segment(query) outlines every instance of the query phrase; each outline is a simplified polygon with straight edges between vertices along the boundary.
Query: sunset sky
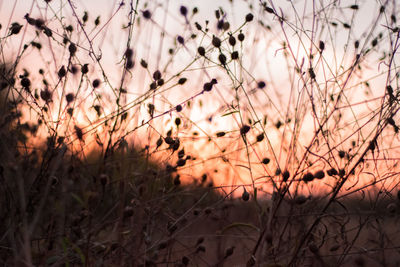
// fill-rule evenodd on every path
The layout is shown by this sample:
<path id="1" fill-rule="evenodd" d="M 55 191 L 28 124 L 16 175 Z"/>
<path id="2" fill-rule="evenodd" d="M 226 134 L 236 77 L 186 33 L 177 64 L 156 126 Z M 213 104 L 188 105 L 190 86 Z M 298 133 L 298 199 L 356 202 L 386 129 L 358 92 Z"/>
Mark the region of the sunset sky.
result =
<path id="1" fill-rule="evenodd" d="M 1 36 L 7 36 L 11 23 L 18 22 L 24 26 L 23 34 L 5 44 L 2 56 L 12 62 L 21 51 L 23 42 L 40 41 L 44 47 L 39 51 L 29 48 L 22 56 L 18 71 L 22 73 L 23 67 L 33 73 L 32 78 L 38 92 L 44 88 L 37 70 L 44 67 L 46 78 L 52 86 L 57 85 L 51 111 L 46 118 L 56 124 L 61 121 L 60 134 L 70 135 L 72 142 L 74 125 L 83 128 L 88 137 L 85 147 L 95 148 L 94 133 L 106 138 L 104 119 L 115 113 L 116 89 L 121 87 L 127 91 L 120 102 L 130 114 L 120 136 L 127 132 L 135 132 L 126 138 L 139 148 L 148 145 L 154 148 L 155 141 L 170 129 L 174 128 L 174 135 L 186 140 L 185 151 L 192 151 L 197 158 L 182 169 L 182 173 L 196 178 L 205 172 L 215 177 L 216 184 L 239 184 L 270 180 L 278 167 L 301 173 L 327 167 L 339 150 L 363 151 L 375 131 L 377 121 L 376 110 L 380 106 L 387 82 L 387 67 L 380 60 L 390 48 L 388 28 L 390 12 L 379 15 L 379 5 L 373 1 L 361 1 L 358 11 L 342 3 L 343 8 L 331 8 L 337 2 L 327 3 L 325 7 L 311 5 L 312 1 L 291 1 L 273 1 L 275 9 L 284 13 L 288 23 L 281 27 L 277 18 L 261 10 L 258 1 L 248 1 L 252 6 L 243 1 L 139 1 L 137 18 L 130 41 L 134 52 L 135 67 L 127 74 L 123 72 L 123 57 L 129 37 L 128 20 L 130 1 L 124 1 L 125 6 L 120 6 L 121 1 L 52 1 L 48 7 L 44 1 L 0 1 Z M 68 49 L 60 44 L 65 31 L 60 24 L 71 24 L 76 31 L 69 38 L 78 45 L 78 57 L 71 62 L 77 66 L 88 63 L 90 67 L 88 78 L 81 80 L 79 76 L 71 76 L 67 83 L 58 83 L 57 70 L 68 63 Z M 240 32 L 245 34 L 245 40 L 233 48 L 240 51 L 240 62 L 229 62 L 229 70 L 220 66 L 217 55 L 222 52 L 228 55 L 234 50 L 227 42 L 230 33 L 237 37 Z M 303 162 L 297 166 L 318 129 L 318 124 L 333 111 L 325 130 L 331 135 L 318 135 L 318 145 L 311 146 L 310 162 L 315 161 L 314 168 Z M 37 38 L 34 26 L 28 25 L 23 17 L 27 13 L 34 18 L 41 17 L 53 32 L 55 41 L 41 34 Z M 383 151 L 374 157 L 392 157 L 399 140 L 390 132 L 380 141 Z M 221 7 L 226 13 L 225 20 L 230 22 L 230 29 L 226 32 L 217 31 L 214 11 Z M 153 73 L 158 68 L 166 82 L 154 93 L 148 91 Z M 75 106 L 78 110 L 70 120 L 66 113 L 67 107 L 64 97 L 67 93 L 76 94 Z M 89 18 L 84 33 L 76 21 L 69 3 L 73 5 L 79 18 L 88 10 Z M 245 144 L 239 130 L 250 121 L 254 124 Z M 209 81 L 214 77 L 219 81 L 211 92 L 202 94 L 203 84 Z M 224 40 L 221 50 L 214 49 L 211 43 L 213 34 Z M 337 106 L 328 98 L 339 93 L 342 85 L 344 90 L 341 103 Z M 357 54 L 363 52 L 362 69 L 351 69 Z M 197 49 L 201 45 L 210 51 L 208 60 L 198 57 Z M 177 160 L 167 152 L 155 155 L 165 163 Z M 208 19 L 210 31 L 206 34 L 197 30 L 194 23 L 198 22 L 204 29 Z M 149 104 L 154 105 L 157 119 L 151 120 L 148 112 Z M 304 191 L 313 190 L 323 181 L 301 186 Z M 103 109 L 103 117 L 98 118 L 92 107 L 97 104 Z M 187 5 L 189 12 L 187 18 L 178 13 L 181 5 Z M 315 72 L 317 84 L 308 78 L 311 63 Z M 260 143 L 254 142 L 256 136 L 265 133 L 267 138 Z M 255 20 L 245 24 L 245 16 L 251 11 Z M 149 21 L 143 18 L 144 9 L 153 12 Z M 92 81 L 97 78 L 102 82 L 99 88 L 92 88 Z M 189 79 L 183 86 L 176 84 L 181 76 Z M 268 166 L 259 164 L 266 156 L 272 161 Z M 183 120 L 178 130 L 174 121 L 178 116 Z M 318 52 L 320 40 L 326 45 L 323 53 Z M 148 63 L 148 70 L 139 66 L 142 59 Z M 374 39 L 384 44 L 369 48 Z M 184 46 L 176 42 L 179 35 L 185 39 Z M 225 130 L 226 136 L 218 139 L 215 134 Z M 96 28 L 92 22 L 100 15 L 100 24 Z M 35 115 L 27 111 L 26 118 L 36 120 Z M 196 5 L 200 12 L 192 17 L 192 10 Z M 261 80 L 267 84 L 264 89 L 257 88 Z M 177 105 L 184 106 L 181 114 L 174 109 Z M 99 58 L 98 62 L 88 52 L 92 50 Z M 333 163 L 344 166 L 343 159 L 338 159 Z M 355 139 L 360 147 L 350 148 Z M 313 7 L 319 18 L 313 21 Z M 359 48 L 353 48 L 356 40 L 361 42 Z M 260 123 L 267 116 L 267 126 Z M 190 39 L 193 33 L 197 34 L 196 39 Z M 313 106 L 318 112 L 312 115 Z M 315 106 L 309 99 L 315 99 Z"/>

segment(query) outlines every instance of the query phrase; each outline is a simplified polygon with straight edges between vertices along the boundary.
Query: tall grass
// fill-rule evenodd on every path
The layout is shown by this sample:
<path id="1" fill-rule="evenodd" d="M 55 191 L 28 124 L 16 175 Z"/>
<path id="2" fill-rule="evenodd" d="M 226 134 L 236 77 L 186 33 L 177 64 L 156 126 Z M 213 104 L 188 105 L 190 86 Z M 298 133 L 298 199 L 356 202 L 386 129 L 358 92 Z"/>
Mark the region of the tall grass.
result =
<path id="1" fill-rule="evenodd" d="M 0 113 L 0 187 L 1 193 L 0 256 L 2 264 L 8 266 L 233 266 L 395 266 L 399 264 L 398 205 L 398 122 L 399 96 L 398 65 L 399 29 L 397 25 L 398 7 L 395 1 L 224 1 L 112 1 L 94 5 L 88 1 L 54 0 L 47 1 L 35 0 L 28 4 L 16 1 L 1 4 L 0 75 L 1 98 Z"/>

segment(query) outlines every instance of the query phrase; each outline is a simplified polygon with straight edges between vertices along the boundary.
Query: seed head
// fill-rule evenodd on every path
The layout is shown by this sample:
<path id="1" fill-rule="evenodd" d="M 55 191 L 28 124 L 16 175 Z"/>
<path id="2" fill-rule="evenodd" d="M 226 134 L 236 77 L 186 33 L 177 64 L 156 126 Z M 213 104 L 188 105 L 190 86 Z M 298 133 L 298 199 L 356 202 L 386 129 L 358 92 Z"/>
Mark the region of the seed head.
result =
<path id="1" fill-rule="evenodd" d="M 244 201 L 248 201 L 250 197 L 249 193 L 246 191 L 245 187 L 243 187 L 243 191 L 244 190 L 242 194 L 242 200 Z"/>
<path id="2" fill-rule="evenodd" d="M 161 72 L 158 70 L 156 70 L 153 74 L 154 81 L 155 79 L 156 81 L 160 79 L 161 79 Z"/>
<path id="3" fill-rule="evenodd" d="M 231 46 L 235 46 L 236 42 L 236 41 L 235 37 L 231 35 L 228 40 L 228 41 Z"/>
<path id="4" fill-rule="evenodd" d="M 238 51 L 233 51 L 231 54 L 232 61 L 233 60 L 235 60 L 239 58 L 239 56 Z"/>
<path id="5" fill-rule="evenodd" d="M 88 73 L 89 69 L 88 71 L 88 64 L 84 64 L 81 69 L 82 74 L 84 74 Z"/>
<path id="6" fill-rule="evenodd" d="M 240 130 L 240 133 L 243 135 L 247 134 L 250 130 L 252 128 L 248 125 L 243 125 Z"/>
<path id="7" fill-rule="evenodd" d="M 95 88 L 99 87 L 100 83 L 100 80 L 98 79 L 94 79 L 96 80 L 93 80 L 92 84 L 93 88 Z"/>
<path id="8" fill-rule="evenodd" d="M 226 133 L 224 132 L 217 132 L 216 135 L 217 137 L 221 137 L 225 136 Z"/>
<path id="9" fill-rule="evenodd" d="M 51 37 L 52 37 L 52 31 L 47 27 L 43 27 L 43 31 L 46 36 Z"/>
<path id="10" fill-rule="evenodd" d="M 314 175 L 312 173 L 308 172 L 305 174 L 304 173 L 303 180 L 303 181 L 307 183 L 308 182 L 309 182 L 313 181 L 314 177 Z"/>
<path id="11" fill-rule="evenodd" d="M 178 43 L 182 44 L 183 46 L 184 42 L 184 38 L 183 37 L 179 35 L 177 38 Z"/>
<path id="12" fill-rule="evenodd" d="M 187 78 L 183 77 L 178 80 L 178 84 L 183 85 L 187 80 Z"/>
<path id="13" fill-rule="evenodd" d="M 28 89 L 30 88 L 31 82 L 29 79 L 30 78 L 25 77 L 21 79 L 21 84 L 23 88 Z"/>
<path id="14" fill-rule="evenodd" d="M 177 112 L 181 112 L 182 110 L 182 106 L 181 105 L 177 105 L 175 108 Z"/>
<path id="15" fill-rule="evenodd" d="M 163 141 L 164 140 L 160 137 L 157 141 L 156 143 L 157 147 L 160 147 L 162 145 Z"/>
<path id="16" fill-rule="evenodd" d="M 322 54 L 322 52 L 325 48 L 325 45 L 323 41 L 319 41 L 319 48 L 321 52 Z"/>
<path id="17" fill-rule="evenodd" d="M 177 127 L 178 125 L 178 128 L 181 123 L 181 119 L 179 117 L 175 119 L 175 123 Z"/>
<path id="18" fill-rule="evenodd" d="M 10 31 L 10 35 L 14 35 L 18 34 L 23 26 L 16 22 L 15 22 L 11 24 Z"/>
<path id="19" fill-rule="evenodd" d="M 220 63 L 223 65 L 227 64 L 226 63 L 226 56 L 222 53 L 221 53 L 218 58 L 219 58 Z"/>
<path id="20" fill-rule="evenodd" d="M 58 74 L 58 76 L 60 79 L 64 77 L 66 74 L 66 70 L 64 65 L 59 69 Z"/>
<path id="21" fill-rule="evenodd" d="M 317 171 L 315 174 L 314 172 L 314 177 L 318 179 L 323 179 L 325 176 L 325 174 L 323 170 L 321 170 Z"/>
<path id="22" fill-rule="evenodd" d="M 198 53 L 202 56 L 206 55 L 205 54 L 205 48 L 201 46 L 199 47 L 198 48 Z"/>
<path id="23" fill-rule="evenodd" d="M 67 103 L 71 103 L 74 99 L 74 97 L 73 93 L 69 93 L 66 95 L 66 99 Z"/>
<path id="24" fill-rule="evenodd" d="M 262 161 L 263 164 L 269 164 L 270 163 L 270 159 L 268 158 L 263 158 Z"/>
<path id="25" fill-rule="evenodd" d="M 338 175 L 338 171 L 334 168 L 332 168 L 328 170 L 327 173 L 329 176 L 333 176 Z"/>
<path id="26" fill-rule="evenodd" d="M 248 13 L 245 18 L 246 22 L 251 22 L 252 21 L 254 17 L 253 14 L 249 13 Z"/>
<path id="27" fill-rule="evenodd" d="M 282 174 L 283 181 L 285 182 L 289 179 L 290 175 L 289 171 L 287 170 L 285 170 Z"/>
<path id="28" fill-rule="evenodd" d="M 180 6 L 180 12 L 182 16 L 186 16 L 188 11 L 186 7 L 187 6 L 182 6 L 184 5 Z"/>
<path id="29" fill-rule="evenodd" d="M 257 86 L 259 89 L 263 89 L 266 85 L 267 84 L 263 81 L 259 81 L 257 84 Z"/>
<path id="30" fill-rule="evenodd" d="M 142 13 L 143 17 L 146 19 L 150 19 L 151 17 L 151 12 L 148 10 L 144 10 Z"/>
<path id="31" fill-rule="evenodd" d="M 216 46 L 214 47 L 219 48 L 221 45 L 221 41 L 218 37 L 214 36 L 213 35 L 212 42 L 213 46 Z"/>

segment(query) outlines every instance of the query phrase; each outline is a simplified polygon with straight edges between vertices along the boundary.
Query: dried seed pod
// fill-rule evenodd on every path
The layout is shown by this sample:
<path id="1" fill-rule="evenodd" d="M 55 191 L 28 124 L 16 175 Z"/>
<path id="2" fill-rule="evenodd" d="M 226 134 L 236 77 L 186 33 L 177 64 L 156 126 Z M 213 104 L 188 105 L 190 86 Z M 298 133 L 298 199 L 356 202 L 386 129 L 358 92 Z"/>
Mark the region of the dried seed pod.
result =
<path id="1" fill-rule="evenodd" d="M 226 64 L 226 56 L 222 53 L 221 53 L 218 58 L 221 64 L 224 65 Z"/>
<path id="2" fill-rule="evenodd" d="M 207 92 L 212 90 L 212 83 L 207 82 L 207 83 L 204 84 L 203 89 L 204 91 L 208 91 Z"/>
<path id="3" fill-rule="evenodd" d="M 164 79 L 160 78 L 162 79 L 157 80 L 157 86 L 162 86 L 164 83 Z"/>
<path id="4" fill-rule="evenodd" d="M 181 15 L 186 17 L 187 15 L 188 10 L 187 10 L 186 6 L 182 6 L 184 5 L 180 6 L 180 13 Z"/>
<path id="5" fill-rule="evenodd" d="M 246 23 L 247 22 L 251 22 L 253 20 L 254 16 L 252 13 L 248 13 L 245 18 Z"/>
<path id="6" fill-rule="evenodd" d="M 263 158 L 261 162 L 264 164 L 269 164 L 270 163 L 270 159 L 268 158 Z"/>
<path id="7" fill-rule="evenodd" d="M 148 66 L 147 62 L 143 59 L 141 59 L 140 63 L 143 68 L 147 68 Z"/>
<path id="8" fill-rule="evenodd" d="M 238 59 L 239 57 L 238 51 L 233 51 L 231 54 L 231 59 L 234 60 Z"/>
<path id="9" fill-rule="evenodd" d="M 133 60 L 129 59 L 127 60 L 125 65 L 126 69 L 132 69 L 134 67 L 135 63 Z"/>
<path id="10" fill-rule="evenodd" d="M 71 57 L 74 56 L 77 50 L 77 48 L 75 44 L 74 43 L 70 43 L 69 47 L 68 48 Z"/>
<path id="11" fill-rule="evenodd" d="M 226 133 L 224 132 L 217 132 L 216 135 L 217 137 L 221 137 L 225 136 Z"/>
<path id="12" fill-rule="evenodd" d="M 315 79 L 316 77 L 315 73 L 313 69 L 314 68 L 309 68 L 309 74 L 311 79 Z"/>
<path id="13" fill-rule="evenodd" d="M 303 175 L 303 179 L 302 180 L 307 183 L 308 182 L 309 182 L 313 181 L 314 177 L 314 175 L 312 173 L 308 172 L 307 173 Z"/>
<path id="14" fill-rule="evenodd" d="M 173 138 L 169 136 L 165 137 L 167 138 L 164 138 L 164 140 L 168 145 L 172 145 L 174 142 Z"/>
<path id="15" fill-rule="evenodd" d="M 269 13 L 273 14 L 274 12 L 275 11 L 271 8 L 265 5 L 264 7 L 265 11 L 267 11 Z"/>
<path id="16" fill-rule="evenodd" d="M 226 21 L 223 23 L 223 27 L 222 27 L 224 31 L 227 31 L 230 27 L 230 23 Z"/>
<path id="17" fill-rule="evenodd" d="M 65 29 L 66 31 L 71 32 L 73 31 L 73 26 L 72 25 L 68 25 Z M 37 27 L 40 28 L 42 27 Z"/>
<path id="18" fill-rule="evenodd" d="M 217 24 L 217 28 L 220 30 L 224 29 L 223 28 L 223 24 L 224 24 L 223 18 L 222 20 L 219 20 Z"/>
<path id="19" fill-rule="evenodd" d="M 157 147 L 160 147 L 162 145 L 163 141 L 162 137 L 160 137 L 156 142 Z"/>
<path id="20" fill-rule="evenodd" d="M 88 73 L 88 64 L 84 64 L 81 69 L 82 74 L 84 74 Z"/>
<path id="21" fill-rule="evenodd" d="M 246 190 L 244 186 L 243 189 L 244 190 L 242 194 L 242 200 L 244 201 L 248 201 L 250 197 L 250 195 Z"/>
<path id="22" fill-rule="evenodd" d="M 245 35 L 243 33 L 239 33 L 238 38 L 238 39 L 241 43 L 245 38 Z"/>
<path id="23" fill-rule="evenodd" d="M 156 70 L 153 74 L 153 79 L 157 81 L 157 80 L 161 79 L 161 72 L 158 70 Z"/>
<path id="24" fill-rule="evenodd" d="M 52 37 L 52 31 L 47 27 L 43 27 L 43 31 L 46 36 L 51 37 Z"/>
<path id="25" fill-rule="evenodd" d="M 65 96 L 67 103 L 71 103 L 74 99 L 74 94 L 73 93 L 69 93 Z"/>
<path id="26" fill-rule="evenodd" d="M 82 141 L 83 139 L 83 132 L 81 128 L 75 125 L 74 127 L 75 131 L 75 133 L 78 139 Z"/>
<path id="27" fill-rule="evenodd" d="M 257 86 L 259 89 L 263 89 L 266 85 L 267 84 L 263 81 L 259 81 L 257 84 Z"/>
<path id="28" fill-rule="evenodd" d="M 178 43 L 182 44 L 183 46 L 184 42 L 184 38 L 183 37 L 179 35 L 178 37 L 177 35 L 177 39 Z"/>
<path id="29" fill-rule="evenodd" d="M 29 78 L 25 77 L 21 79 L 21 84 L 23 88 L 28 89 L 30 88 L 31 82 Z"/>
<path id="30" fill-rule="evenodd" d="M 290 174 L 288 170 L 285 170 L 282 174 L 283 181 L 285 182 L 290 178 Z"/>
<path id="31" fill-rule="evenodd" d="M 195 26 L 197 30 L 201 31 L 202 29 L 201 25 L 197 22 L 195 22 Z"/>
<path id="32" fill-rule="evenodd" d="M 234 36 L 230 35 L 229 39 L 228 40 L 228 41 L 231 46 L 235 46 L 236 42 L 236 40 Z"/>
<path id="33" fill-rule="evenodd" d="M 152 82 L 150 85 L 150 90 L 155 90 L 157 87 L 157 83 L 156 82 Z"/>
<path id="34" fill-rule="evenodd" d="M 240 130 L 240 134 L 244 135 L 248 133 L 250 131 L 251 127 L 248 125 L 243 125 Z"/>
<path id="35" fill-rule="evenodd" d="M 177 112 L 181 112 L 183 108 L 182 107 L 181 105 L 177 105 L 175 108 Z"/>
<path id="36" fill-rule="evenodd" d="M 146 10 L 142 11 L 142 14 L 145 19 L 150 19 L 152 14 L 151 13 L 149 10 Z"/>
<path id="37" fill-rule="evenodd" d="M 178 84 L 183 85 L 187 80 L 187 78 L 183 77 L 178 80 Z"/>
<path id="38" fill-rule="evenodd" d="M 9 28 L 10 34 L 10 35 L 14 35 L 18 34 L 23 26 L 16 22 L 14 22 L 13 24 L 12 22 L 10 29 Z"/>
<path id="39" fill-rule="evenodd" d="M 44 101 L 49 102 L 51 100 L 52 96 L 51 92 L 47 89 L 43 90 L 41 90 L 40 95 L 40 96 Z"/>
<path id="40" fill-rule="evenodd" d="M 323 41 L 319 41 L 319 47 L 321 54 L 322 52 L 325 48 L 325 43 Z"/>
<path id="41" fill-rule="evenodd" d="M 338 175 L 338 171 L 334 168 L 332 168 L 328 170 L 327 173 L 329 176 L 333 176 Z"/>
<path id="42" fill-rule="evenodd" d="M 94 79 L 96 80 L 93 80 L 92 84 L 93 88 L 95 88 L 99 87 L 100 83 L 100 80 L 98 79 Z"/>
<path id="43" fill-rule="evenodd" d="M 314 177 L 317 179 L 323 179 L 325 176 L 325 174 L 323 170 L 321 170 L 317 171 L 315 174 L 314 172 Z"/>
<path id="44" fill-rule="evenodd" d="M 205 54 L 205 48 L 201 46 L 199 48 L 198 46 L 198 51 L 199 55 L 204 56 Z"/>
<path id="45" fill-rule="evenodd" d="M 59 69 L 58 74 L 58 76 L 60 79 L 64 77 L 66 74 L 66 70 L 64 65 Z"/>
<path id="46" fill-rule="evenodd" d="M 263 141 L 264 137 L 264 134 L 262 133 L 258 135 L 257 136 L 256 138 L 257 142 L 259 142 Z"/>
<path id="47" fill-rule="evenodd" d="M 184 148 L 182 149 L 178 152 L 178 158 L 180 159 L 184 157 L 185 155 L 185 153 Z"/>
<path id="48" fill-rule="evenodd" d="M 221 45 L 221 41 L 218 37 L 214 36 L 213 35 L 212 42 L 213 46 L 216 46 L 214 47 L 219 48 Z"/>

